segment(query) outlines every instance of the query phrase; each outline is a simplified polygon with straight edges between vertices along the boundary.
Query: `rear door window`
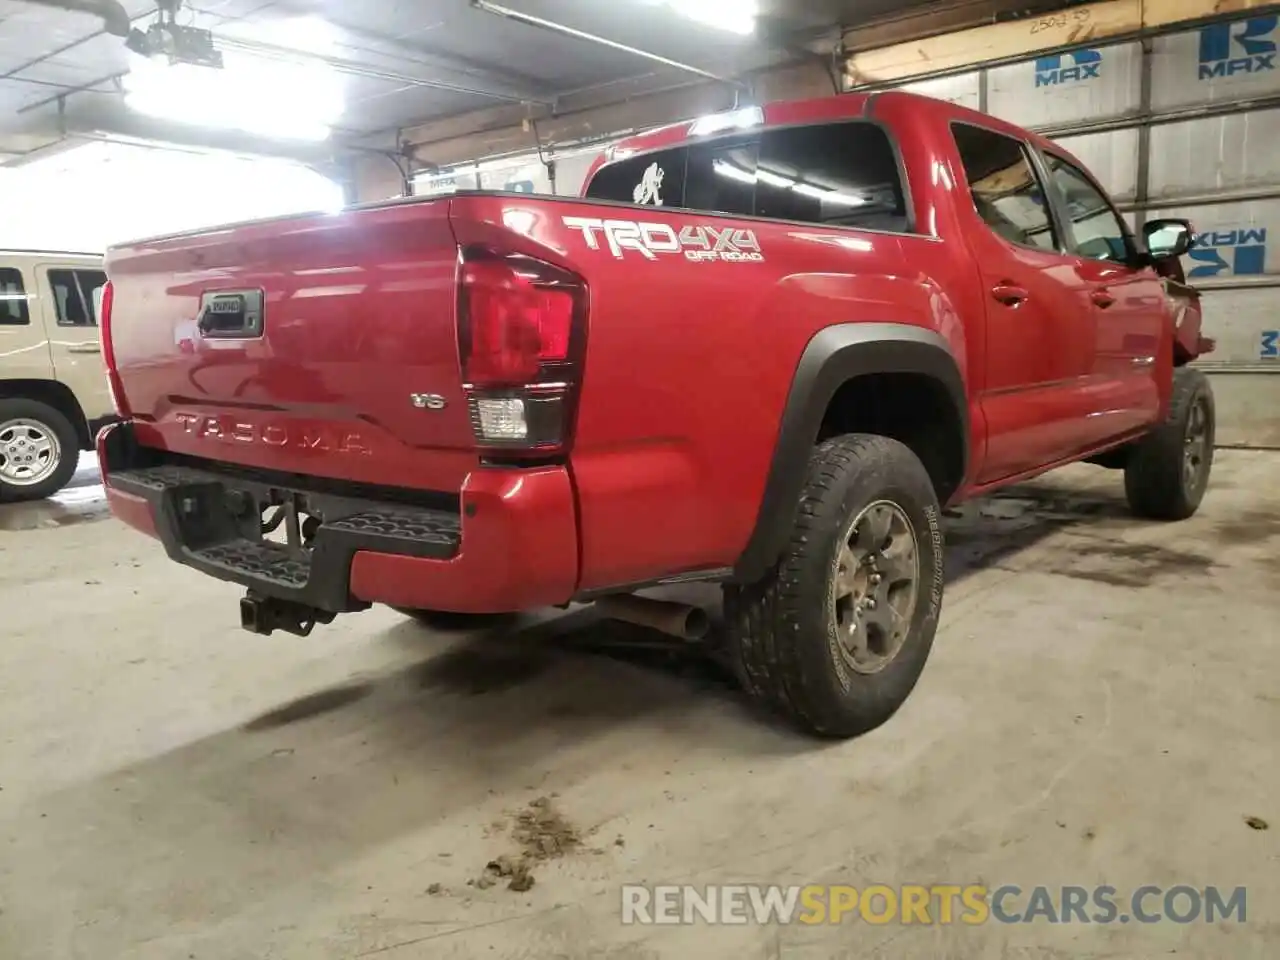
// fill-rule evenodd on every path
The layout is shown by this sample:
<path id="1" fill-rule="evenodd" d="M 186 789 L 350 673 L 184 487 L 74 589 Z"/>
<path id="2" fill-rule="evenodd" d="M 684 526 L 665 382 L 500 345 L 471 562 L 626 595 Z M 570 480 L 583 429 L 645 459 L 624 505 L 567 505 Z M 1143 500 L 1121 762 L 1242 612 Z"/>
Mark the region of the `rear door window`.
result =
<path id="1" fill-rule="evenodd" d="M 688 209 L 743 216 L 753 216 L 756 206 L 759 139 L 751 138 L 702 144 L 689 148 L 686 170 L 684 206 Z"/>
<path id="2" fill-rule="evenodd" d="M 904 186 L 894 148 L 883 128 L 867 122 L 839 122 L 766 131 L 762 139 L 757 169 L 756 212 L 760 217 L 835 226 L 902 232 L 910 229 Z"/>
<path id="3" fill-rule="evenodd" d="M 0 325 L 25 325 L 29 323 L 29 309 L 21 271 L 13 268 L 0 268 Z"/>
<path id="4" fill-rule="evenodd" d="M 1058 243 L 1045 193 L 1032 165 L 1027 149 L 1021 141 L 990 130 L 967 124 L 954 124 L 953 130 L 975 208 L 993 232 L 1011 243 L 1051 251 L 1058 250 Z"/>

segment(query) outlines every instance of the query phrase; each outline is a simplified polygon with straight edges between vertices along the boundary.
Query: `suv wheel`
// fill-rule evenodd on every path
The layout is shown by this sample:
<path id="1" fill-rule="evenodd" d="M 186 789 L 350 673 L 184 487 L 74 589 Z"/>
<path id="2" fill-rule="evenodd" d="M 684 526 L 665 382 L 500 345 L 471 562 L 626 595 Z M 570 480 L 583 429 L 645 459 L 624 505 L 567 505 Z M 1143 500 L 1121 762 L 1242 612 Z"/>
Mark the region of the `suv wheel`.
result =
<path id="1" fill-rule="evenodd" d="M 789 541 L 776 568 L 758 584 L 726 589 L 726 608 L 730 645 L 748 692 L 813 734 L 843 739 L 873 730 L 893 716 L 914 688 L 930 652 L 941 608 L 944 562 L 939 503 L 927 472 L 913 451 L 897 441 L 878 436 L 852 435 L 830 440 L 815 449 Z"/>
<path id="2" fill-rule="evenodd" d="M 1216 425 L 1214 400 L 1210 384 L 1202 372 L 1184 367 L 1175 370 L 1169 416 L 1165 422 L 1155 428 L 1135 446 L 1126 467 L 1125 486 L 1129 504 L 1137 515 L 1155 520 L 1178 521 L 1191 517 L 1198 509 L 1206 492 L 1214 458 Z"/>
<path id="3" fill-rule="evenodd" d="M 63 488 L 71 479 L 76 469 L 80 444 L 74 427 L 61 412 L 41 402 L 24 399 L 0 399 L 0 500 L 33 500 L 45 498 Z"/>

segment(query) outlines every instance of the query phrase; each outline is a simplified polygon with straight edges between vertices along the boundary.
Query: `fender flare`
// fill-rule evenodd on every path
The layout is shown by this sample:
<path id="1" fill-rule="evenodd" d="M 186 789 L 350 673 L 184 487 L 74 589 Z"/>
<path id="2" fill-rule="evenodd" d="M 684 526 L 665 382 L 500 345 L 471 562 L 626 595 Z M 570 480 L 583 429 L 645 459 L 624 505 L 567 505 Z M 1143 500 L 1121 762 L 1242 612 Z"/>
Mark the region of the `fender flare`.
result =
<path id="1" fill-rule="evenodd" d="M 965 381 L 948 342 L 937 332 L 923 327 L 893 322 L 860 322 L 834 325 L 821 330 L 809 342 L 799 361 L 783 414 L 766 485 L 753 532 L 733 571 L 733 583 L 752 583 L 764 576 L 782 553 L 793 524 L 795 510 L 803 490 L 808 463 L 829 404 L 842 385 L 860 376 L 887 373 L 921 374 L 939 382 L 950 397 L 963 430 L 963 477 L 968 473 L 970 426 Z"/>

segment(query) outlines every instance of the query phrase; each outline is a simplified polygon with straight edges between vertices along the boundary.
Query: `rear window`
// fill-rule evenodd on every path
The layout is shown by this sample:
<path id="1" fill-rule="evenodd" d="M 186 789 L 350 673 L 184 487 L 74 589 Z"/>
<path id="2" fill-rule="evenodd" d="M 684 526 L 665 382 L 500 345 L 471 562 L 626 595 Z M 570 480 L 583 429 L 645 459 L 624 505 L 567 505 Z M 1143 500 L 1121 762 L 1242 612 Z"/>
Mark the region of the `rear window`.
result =
<path id="1" fill-rule="evenodd" d="M 0 268 L 0 325 L 25 325 L 29 323 L 28 303 L 21 272 L 12 268 Z"/>
<path id="2" fill-rule="evenodd" d="M 751 137 L 737 137 L 646 154 L 607 165 L 596 174 L 586 192 L 587 198 L 817 224 L 902 232 L 910 229 L 904 188 L 895 151 L 887 133 L 876 125 L 856 121 L 778 129 Z"/>
<path id="3" fill-rule="evenodd" d="M 592 179 L 587 192 L 588 198 L 639 204 L 679 207 L 683 205 L 684 189 L 684 176 L 688 150 L 680 148 L 648 154 L 614 163 L 601 168 Z"/>

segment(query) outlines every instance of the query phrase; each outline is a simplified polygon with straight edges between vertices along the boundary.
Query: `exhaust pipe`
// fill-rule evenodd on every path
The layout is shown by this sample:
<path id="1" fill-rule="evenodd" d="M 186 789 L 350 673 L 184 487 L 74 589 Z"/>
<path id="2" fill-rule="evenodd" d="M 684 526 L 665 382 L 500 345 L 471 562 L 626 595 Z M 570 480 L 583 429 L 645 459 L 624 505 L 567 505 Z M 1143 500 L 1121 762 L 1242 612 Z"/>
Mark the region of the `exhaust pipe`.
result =
<path id="1" fill-rule="evenodd" d="M 697 642 L 706 639 L 711 629 L 710 618 L 703 609 L 691 605 L 656 600 L 630 595 L 617 595 L 596 600 L 595 606 L 605 617 L 652 629 L 687 642 Z"/>

